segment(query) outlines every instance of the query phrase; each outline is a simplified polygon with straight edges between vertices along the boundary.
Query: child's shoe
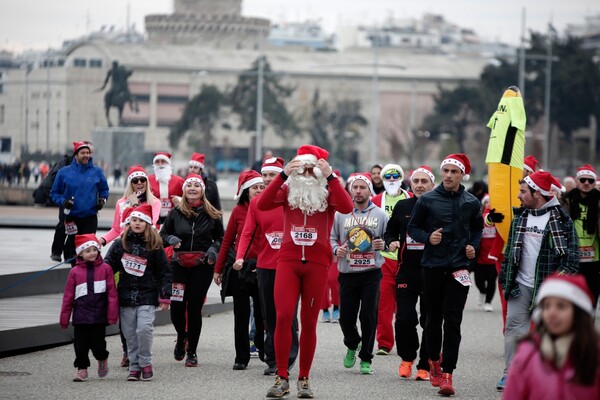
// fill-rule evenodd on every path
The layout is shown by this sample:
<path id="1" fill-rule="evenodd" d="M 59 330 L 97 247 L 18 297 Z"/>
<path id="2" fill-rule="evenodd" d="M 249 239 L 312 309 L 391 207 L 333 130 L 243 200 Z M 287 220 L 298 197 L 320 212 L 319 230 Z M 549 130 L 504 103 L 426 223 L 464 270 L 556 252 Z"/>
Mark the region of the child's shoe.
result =
<path id="1" fill-rule="evenodd" d="M 73 379 L 74 382 L 84 382 L 88 380 L 88 373 L 87 369 L 77 369 L 75 375 Z"/>
<path id="2" fill-rule="evenodd" d="M 141 378 L 142 381 L 149 381 L 153 379 L 153 374 L 152 365 L 147 365 L 149 366 L 142 367 Z"/>
<path id="3" fill-rule="evenodd" d="M 107 376 L 109 371 L 107 359 L 103 360 L 98 360 L 98 377 L 102 379 L 106 377 Z"/>

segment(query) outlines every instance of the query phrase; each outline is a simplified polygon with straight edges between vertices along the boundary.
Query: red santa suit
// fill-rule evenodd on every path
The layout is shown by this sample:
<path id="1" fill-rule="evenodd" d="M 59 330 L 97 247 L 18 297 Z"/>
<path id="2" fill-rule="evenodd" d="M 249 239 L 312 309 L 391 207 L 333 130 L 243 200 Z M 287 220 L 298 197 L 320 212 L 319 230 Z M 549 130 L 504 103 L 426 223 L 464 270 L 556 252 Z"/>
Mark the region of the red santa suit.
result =
<path id="1" fill-rule="evenodd" d="M 184 180 L 180 177 L 176 175 L 172 175 L 168 183 L 158 182 L 155 175 L 153 174 L 148 177 L 150 189 L 155 197 L 161 201 L 161 207 L 160 216 L 165 218 L 172 209 L 173 209 L 175 205 L 172 200 L 173 196 L 181 197 L 183 194 L 183 186 Z"/>

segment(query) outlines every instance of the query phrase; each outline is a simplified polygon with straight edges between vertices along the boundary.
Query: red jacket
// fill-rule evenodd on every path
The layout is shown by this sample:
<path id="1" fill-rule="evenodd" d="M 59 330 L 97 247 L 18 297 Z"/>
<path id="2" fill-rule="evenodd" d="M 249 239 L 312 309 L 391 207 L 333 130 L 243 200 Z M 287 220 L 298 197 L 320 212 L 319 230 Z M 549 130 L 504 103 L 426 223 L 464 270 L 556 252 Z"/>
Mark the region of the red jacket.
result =
<path id="1" fill-rule="evenodd" d="M 259 210 L 271 210 L 283 205 L 284 220 L 283 239 L 277 262 L 294 262 L 303 261 L 313 264 L 318 264 L 329 267 L 334 259 L 329 239 L 336 210 L 345 215 L 353 211 L 353 203 L 350 197 L 341 184 L 338 179 L 331 179 L 328 183 L 328 208 L 324 211 L 308 216 L 298 209 L 292 210 L 287 203 L 288 187 L 283 185 L 284 181 L 280 173 L 258 197 L 257 206 Z"/>
<path id="2" fill-rule="evenodd" d="M 233 246 L 237 250 L 239 246 L 239 242 L 242 232 L 250 204 L 246 203 L 242 205 L 236 205 L 233 209 L 227 224 L 227 228 L 226 228 L 215 267 L 215 273 L 223 273 L 227 259 L 229 248 Z M 257 258 L 258 250 L 258 243 L 256 240 L 252 245 L 246 257 L 248 259 Z"/>
<path id="3" fill-rule="evenodd" d="M 247 256 L 244 257 L 248 246 L 258 246 L 257 268 L 267 269 L 276 270 L 278 252 L 281 245 L 281 239 L 283 235 L 283 210 L 279 207 L 266 211 L 258 210 L 257 205 L 258 198 L 262 196 L 262 193 L 251 200 L 242 232 L 238 239 L 238 243 L 236 259 L 251 258 Z M 248 252 L 249 255 L 252 251 L 252 247 Z"/>
<path id="4" fill-rule="evenodd" d="M 480 246 L 478 252 L 477 261 L 476 259 L 477 264 L 491 265 L 495 264 L 495 258 L 490 258 L 489 256 L 493 249 L 495 240 L 496 240 L 497 231 L 494 224 L 489 225 L 487 221 L 487 217 L 490 212 L 489 207 L 483 212 L 482 216 L 484 223 L 483 225 L 482 238 L 480 242 Z"/>
<path id="5" fill-rule="evenodd" d="M 73 316 L 73 325 L 94 324 L 115 324 L 118 319 L 118 296 L 112 268 L 104 262 L 99 254 L 97 258 L 93 263 L 88 263 L 78 258 L 75 266 L 70 270 L 64 292 L 60 316 L 60 325 L 62 329 L 67 329 L 72 312 Z"/>
<path id="6" fill-rule="evenodd" d="M 154 196 L 161 201 L 161 216 L 166 216 L 175 206 L 172 200 L 173 195 L 181 197 L 183 194 L 183 188 L 184 180 L 180 177 L 176 175 L 172 175 L 167 185 L 159 184 L 154 173 L 148 177 L 149 187 Z M 163 189 L 163 193 L 161 195 L 161 189 Z"/>

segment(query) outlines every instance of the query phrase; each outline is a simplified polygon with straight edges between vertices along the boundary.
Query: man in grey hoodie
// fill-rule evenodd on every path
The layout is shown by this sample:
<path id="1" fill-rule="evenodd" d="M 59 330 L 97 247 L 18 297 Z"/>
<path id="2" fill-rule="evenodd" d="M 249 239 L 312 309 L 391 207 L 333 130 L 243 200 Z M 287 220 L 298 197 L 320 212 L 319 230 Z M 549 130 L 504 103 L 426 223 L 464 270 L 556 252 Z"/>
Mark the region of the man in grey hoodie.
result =
<path id="1" fill-rule="evenodd" d="M 355 365 L 357 352 L 360 359 L 360 374 L 373 374 L 371 365 L 377 324 L 377 315 L 381 276 L 381 266 L 384 261 L 380 251 L 384 250 L 385 244 L 383 239 L 388 219 L 387 213 L 370 201 L 373 191 L 369 173 L 352 174 L 348 180 L 352 199 L 354 204 L 354 210 L 348 214 L 335 213 L 330 239 L 334 255 L 338 257 L 340 292 L 340 326 L 342 330 L 347 351 L 343 361 L 345 367 L 350 368 Z M 362 332 L 359 333 L 356 322 L 360 318 Z"/>

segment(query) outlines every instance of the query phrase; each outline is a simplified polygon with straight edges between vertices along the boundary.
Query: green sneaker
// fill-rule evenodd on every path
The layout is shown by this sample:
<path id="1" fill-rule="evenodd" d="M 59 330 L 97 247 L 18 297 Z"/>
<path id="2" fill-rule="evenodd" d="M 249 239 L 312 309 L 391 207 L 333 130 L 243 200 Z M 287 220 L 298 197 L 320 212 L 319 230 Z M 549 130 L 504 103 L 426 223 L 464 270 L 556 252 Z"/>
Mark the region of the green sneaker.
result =
<path id="1" fill-rule="evenodd" d="M 371 365 L 372 364 L 366 361 L 361 361 L 360 364 L 359 371 L 360 369 L 360 374 L 367 375 L 373 374 L 373 370 Z"/>
<path id="2" fill-rule="evenodd" d="M 351 368 L 355 365 L 357 353 L 360 351 L 360 343 L 355 351 L 349 348 L 347 348 L 347 352 L 343 360 L 344 367 L 347 368 Z"/>

